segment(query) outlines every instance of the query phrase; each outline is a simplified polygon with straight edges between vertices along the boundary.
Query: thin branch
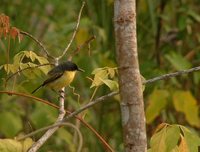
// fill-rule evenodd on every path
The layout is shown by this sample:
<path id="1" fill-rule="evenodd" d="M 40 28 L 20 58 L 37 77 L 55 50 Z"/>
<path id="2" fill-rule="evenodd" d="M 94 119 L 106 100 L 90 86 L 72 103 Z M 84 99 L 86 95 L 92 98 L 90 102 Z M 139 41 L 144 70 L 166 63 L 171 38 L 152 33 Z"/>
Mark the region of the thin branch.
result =
<path id="1" fill-rule="evenodd" d="M 70 56 L 70 58 L 71 58 L 77 54 L 78 54 L 81 49 L 87 45 L 89 45 L 89 43 L 91 43 L 95 38 L 96 40 L 96 36 L 92 35 L 94 36 L 91 37 L 82 44 L 76 48 Z"/>
<path id="2" fill-rule="evenodd" d="M 34 97 L 36 96 L 29 95 L 22 93 L 13 92 L 7 91 L 0 91 L 0 93 L 4 93 L 10 95 L 14 95 L 21 96 L 34 99 L 37 101 L 44 103 L 48 105 L 57 109 L 59 109 L 59 106 L 56 105 L 51 102 L 50 102 L 46 100 L 44 100 L 40 98 Z M 114 151 L 110 146 L 104 139 L 93 127 L 80 117 L 79 116 L 75 116 L 75 118 L 81 121 L 86 127 L 92 131 L 105 146 L 107 148 L 111 151 Z M 24 137 L 22 137 L 17 140 L 22 140 L 26 138 L 27 138 L 27 136 L 22 136 Z M 71 112 L 67 110 L 66 109 L 66 114 L 67 112 L 69 114 L 73 112 Z M 30 137 L 29 135 L 28 138 L 29 136 Z"/>
<path id="3" fill-rule="evenodd" d="M 112 92 L 106 95 L 100 97 L 90 102 L 84 106 L 68 115 L 63 119 L 63 123 L 64 122 L 75 116 L 80 113 L 89 108 L 101 102 L 105 101 L 105 99 L 107 99 L 116 95 L 120 92 L 117 91 L 113 91 L 115 92 Z"/>
<path id="4" fill-rule="evenodd" d="M 35 152 L 50 138 L 59 128 L 59 126 L 55 127 L 48 129 L 45 133 L 38 141 L 34 143 L 28 151 L 29 152 Z M 60 93 L 59 104 L 60 104 L 59 107 L 59 114 L 57 119 L 55 123 L 53 124 L 56 124 L 62 121 L 65 115 L 64 102 L 64 94 L 65 96 L 64 91 L 65 90 L 63 87 L 61 94 Z"/>
<path id="5" fill-rule="evenodd" d="M 70 41 L 67 46 L 63 52 L 61 56 L 58 57 L 58 60 L 62 58 L 66 53 L 71 45 L 76 35 L 80 22 L 80 20 L 83 8 L 85 4 L 84 0 L 82 3 L 81 9 L 80 9 L 78 17 L 76 26 L 74 30 L 74 32 L 72 36 Z"/>
<path id="6" fill-rule="evenodd" d="M 64 122 L 65 122 L 71 118 L 75 116 L 85 110 L 97 104 L 98 103 L 105 101 L 107 101 L 104 99 L 106 99 L 113 96 L 118 94 L 118 92 L 112 92 L 104 96 L 102 96 L 90 102 L 84 106 L 74 112 L 73 112 L 67 116 L 61 121 L 49 126 L 41 128 L 22 137 L 23 138 L 18 138 L 18 140 L 21 140 L 34 135 L 38 133 L 39 132 L 51 129 L 51 128 L 55 128 L 56 126 L 56 128 L 62 124 Z M 112 152 L 114 152 L 114 149 L 113 151 L 111 147 L 111 150 L 110 148 L 108 149 Z"/>
<path id="7" fill-rule="evenodd" d="M 37 43 L 42 49 L 49 58 L 54 59 L 56 59 L 54 57 L 50 55 L 48 51 L 45 47 L 39 40 L 29 33 L 24 31 L 20 30 L 20 33 L 29 37 Z"/>
<path id="8" fill-rule="evenodd" d="M 13 92 L 7 91 L 0 91 L 0 93 L 2 93 L 10 95 L 15 95 L 25 97 L 30 98 L 35 100 L 46 104 L 50 106 L 58 109 L 59 107 L 51 102 L 40 98 L 36 97 L 35 96 L 22 93 Z"/>
<path id="9" fill-rule="evenodd" d="M 183 70 L 172 73 L 167 74 L 156 77 L 145 81 L 144 83 L 143 81 L 143 84 L 147 84 L 155 82 L 161 80 L 163 80 L 178 76 L 185 74 L 188 74 L 193 72 L 200 71 L 200 66 L 192 68 L 191 69 Z"/>
<path id="10" fill-rule="evenodd" d="M 64 122 L 66 123 L 62 123 L 66 126 L 67 126 L 71 127 L 76 130 L 77 133 L 79 137 L 79 142 L 77 152 L 81 152 L 81 151 L 83 144 L 83 137 L 79 129 L 79 128 L 74 125 L 70 123 Z"/>
<path id="11" fill-rule="evenodd" d="M 35 133 L 31 135 L 29 134 L 31 136 L 40 132 L 51 129 L 56 128 L 54 127 L 58 128 L 62 126 L 67 126 L 71 127 L 76 130 L 77 134 L 78 132 L 79 140 L 79 144 L 77 152 L 80 152 L 82 148 L 83 144 L 83 138 L 81 133 L 79 129 L 74 125 L 70 123 L 64 122 L 65 123 L 61 123 L 53 125 L 50 127 L 45 127 L 41 129 L 35 131 Z M 21 140 L 19 137 L 17 140 Z"/>

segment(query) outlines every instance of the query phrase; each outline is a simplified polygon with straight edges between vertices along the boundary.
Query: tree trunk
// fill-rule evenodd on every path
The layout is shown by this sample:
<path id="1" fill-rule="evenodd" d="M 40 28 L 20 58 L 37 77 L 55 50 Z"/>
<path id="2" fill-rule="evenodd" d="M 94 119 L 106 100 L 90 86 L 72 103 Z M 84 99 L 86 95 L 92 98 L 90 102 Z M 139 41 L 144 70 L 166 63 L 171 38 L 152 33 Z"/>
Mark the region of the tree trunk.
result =
<path id="1" fill-rule="evenodd" d="M 146 134 L 145 123 L 144 106 L 143 101 L 142 86 L 140 74 L 139 70 L 137 49 L 136 26 L 136 4 L 135 0 L 115 0 L 114 17 L 115 30 L 116 42 L 116 48 L 117 58 L 119 70 L 119 79 L 120 93 L 121 103 L 120 103 L 122 119 L 123 134 L 124 146 L 126 152 L 143 152 L 147 151 Z"/>

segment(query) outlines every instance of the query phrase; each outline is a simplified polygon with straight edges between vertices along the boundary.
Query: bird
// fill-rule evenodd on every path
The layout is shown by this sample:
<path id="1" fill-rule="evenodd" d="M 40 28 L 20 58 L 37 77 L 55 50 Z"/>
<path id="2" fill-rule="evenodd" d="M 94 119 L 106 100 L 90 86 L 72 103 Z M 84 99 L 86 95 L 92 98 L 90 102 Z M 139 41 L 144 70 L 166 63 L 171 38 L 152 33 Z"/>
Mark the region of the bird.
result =
<path id="1" fill-rule="evenodd" d="M 84 72 L 83 70 L 79 68 L 76 64 L 70 61 L 66 61 L 66 62 L 61 63 L 53 68 L 48 73 L 49 78 L 48 78 L 39 86 L 34 90 L 32 91 L 32 95 L 33 94 L 37 91 L 42 87 L 48 87 L 55 91 L 58 90 L 62 89 L 62 88 L 70 85 L 70 84 L 74 79 L 77 70 L 78 71 Z"/>

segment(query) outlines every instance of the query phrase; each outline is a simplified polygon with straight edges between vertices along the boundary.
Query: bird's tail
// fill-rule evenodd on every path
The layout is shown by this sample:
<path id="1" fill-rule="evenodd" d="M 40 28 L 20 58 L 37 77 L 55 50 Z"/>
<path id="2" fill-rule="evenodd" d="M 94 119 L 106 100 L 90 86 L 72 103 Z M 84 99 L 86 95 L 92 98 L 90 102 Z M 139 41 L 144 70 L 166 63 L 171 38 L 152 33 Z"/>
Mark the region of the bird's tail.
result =
<path id="1" fill-rule="evenodd" d="M 31 92 L 31 94 L 33 94 L 43 86 L 43 84 L 41 85 Z"/>

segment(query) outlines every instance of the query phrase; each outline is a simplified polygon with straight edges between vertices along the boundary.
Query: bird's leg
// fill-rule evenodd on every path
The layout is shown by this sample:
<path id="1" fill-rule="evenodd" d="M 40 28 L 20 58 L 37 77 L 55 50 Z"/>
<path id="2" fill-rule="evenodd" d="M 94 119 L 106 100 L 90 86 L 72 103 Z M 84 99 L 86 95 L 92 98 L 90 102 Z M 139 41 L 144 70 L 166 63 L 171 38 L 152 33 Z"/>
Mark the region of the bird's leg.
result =
<path id="1" fill-rule="evenodd" d="M 63 98 L 64 100 L 64 95 L 61 95 L 65 93 L 63 90 L 59 90 L 59 94 L 60 98 Z"/>

